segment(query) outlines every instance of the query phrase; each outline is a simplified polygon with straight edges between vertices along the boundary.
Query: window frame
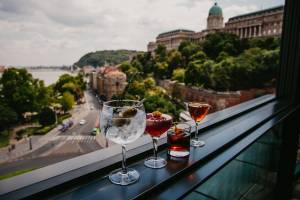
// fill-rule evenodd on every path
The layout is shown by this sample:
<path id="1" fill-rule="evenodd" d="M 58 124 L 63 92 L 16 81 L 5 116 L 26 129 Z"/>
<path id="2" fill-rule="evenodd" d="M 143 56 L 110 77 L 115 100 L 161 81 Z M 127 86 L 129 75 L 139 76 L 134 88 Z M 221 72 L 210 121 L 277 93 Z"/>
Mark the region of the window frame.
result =
<path id="1" fill-rule="evenodd" d="M 281 163 L 289 163 L 289 166 L 280 166 L 280 171 L 278 181 L 278 197 L 284 197 L 281 195 L 289 195 L 291 187 L 292 179 L 291 174 L 293 170 L 293 163 L 295 160 L 295 146 L 297 142 L 299 126 L 295 120 L 299 117 L 299 102 L 300 96 L 299 92 L 300 75 L 299 68 L 300 59 L 297 54 L 300 49 L 300 40 L 298 36 L 300 32 L 300 26 L 299 22 L 300 14 L 296 9 L 300 6 L 300 2 L 296 0 L 287 0 L 285 4 L 280 55 L 280 66 L 278 70 L 278 77 L 276 95 L 253 100 L 209 115 L 200 130 L 202 132 L 212 130 L 218 126 L 226 123 L 250 113 L 254 113 L 258 110 L 275 102 L 283 102 L 285 106 L 280 112 L 270 114 L 268 120 L 256 124 L 251 131 L 247 132 L 246 136 L 241 138 L 235 143 L 224 143 L 225 151 L 220 151 L 212 152 L 210 156 L 216 156 L 211 160 L 212 164 L 220 159 L 224 161 L 215 166 L 214 171 L 210 166 L 211 173 L 207 173 L 206 177 L 198 181 L 193 187 L 199 186 L 205 180 L 211 176 L 227 163 L 236 155 L 259 138 L 259 134 L 254 138 L 256 132 L 262 134 L 279 123 L 288 126 L 292 134 L 284 134 L 281 156 Z M 45 169 L 50 170 L 54 166 L 49 166 L 26 174 L 11 178 L 6 181 L 0 181 L 0 188 L 13 184 L 16 186 L 8 191 L 0 191 L 0 197 L 22 198 L 29 197 L 37 198 L 55 194 L 58 189 L 62 192 L 90 182 L 90 178 L 99 175 L 106 174 L 120 165 L 120 154 L 114 156 L 105 160 L 96 161 L 98 156 L 95 154 L 89 159 L 95 159 L 94 163 L 80 167 L 71 171 L 42 180 L 37 180 L 26 185 L 21 180 L 29 176 L 38 177 L 45 173 Z M 145 158 L 152 151 L 152 144 L 148 142 L 142 146 L 128 150 L 128 163 L 133 163 Z M 170 184 L 167 188 L 164 186 L 165 191 L 177 191 L 178 197 L 181 197 L 191 190 L 191 187 L 182 192 L 182 190 L 173 190 L 177 187 L 184 186 L 177 180 L 183 180 L 188 173 L 177 174 L 175 179 L 171 177 L 167 182 L 175 184 L 174 188 Z M 190 167 L 191 171 L 196 171 L 203 170 L 205 166 L 195 165 Z M 166 149 L 166 138 L 162 138 L 160 146 L 160 149 Z M 155 187 L 141 195 L 149 194 L 149 192 L 157 191 L 159 188 Z M 69 160 L 58 163 L 62 165 L 68 165 Z M 236 151 L 224 157 L 221 153 L 232 152 Z M 273 124 L 269 121 L 275 119 L 279 120 Z M 246 141 L 247 137 L 253 136 L 252 140 Z M 88 155 L 83 155 L 76 158 L 82 159 Z M 265 130 L 260 130 L 262 126 L 267 126 Z M 242 130 L 236 134 L 245 134 Z M 287 154 L 292 151 L 292 155 Z M 137 196 L 134 198 L 139 198 L 142 196 Z M 242 143 L 246 146 L 241 147 Z M 202 162 L 202 160 L 197 161 Z"/>

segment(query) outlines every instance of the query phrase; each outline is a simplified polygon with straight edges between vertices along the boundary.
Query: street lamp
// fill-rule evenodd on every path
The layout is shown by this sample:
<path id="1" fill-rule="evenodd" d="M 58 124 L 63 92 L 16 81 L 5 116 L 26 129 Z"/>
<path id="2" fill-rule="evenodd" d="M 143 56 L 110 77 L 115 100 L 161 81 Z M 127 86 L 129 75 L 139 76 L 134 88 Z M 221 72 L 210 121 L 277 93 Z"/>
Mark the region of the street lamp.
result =
<path id="1" fill-rule="evenodd" d="M 32 150 L 32 140 L 31 136 L 25 135 L 25 139 L 28 140 L 29 144 L 29 150 Z"/>

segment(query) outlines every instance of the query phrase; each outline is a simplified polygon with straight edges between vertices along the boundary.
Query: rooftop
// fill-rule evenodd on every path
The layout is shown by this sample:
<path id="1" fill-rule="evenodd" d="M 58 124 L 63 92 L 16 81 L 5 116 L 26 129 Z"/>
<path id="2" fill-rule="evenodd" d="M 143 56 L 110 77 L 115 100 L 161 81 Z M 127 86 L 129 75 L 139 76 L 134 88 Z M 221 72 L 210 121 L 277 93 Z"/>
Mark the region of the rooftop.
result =
<path id="1" fill-rule="evenodd" d="M 217 2 L 215 2 L 213 6 L 210 8 L 209 12 L 209 16 L 222 16 L 222 11 L 221 7 L 218 6 Z"/>
<path id="2" fill-rule="evenodd" d="M 175 29 L 177 30 L 167 31 L 169 32 L 164 32 L 158 35 L 158 37 L 160 37 L 170 34 L 179 33 L 183 32 L 188 33 L 194 33 L 194 31 L 185 29 Z"/>

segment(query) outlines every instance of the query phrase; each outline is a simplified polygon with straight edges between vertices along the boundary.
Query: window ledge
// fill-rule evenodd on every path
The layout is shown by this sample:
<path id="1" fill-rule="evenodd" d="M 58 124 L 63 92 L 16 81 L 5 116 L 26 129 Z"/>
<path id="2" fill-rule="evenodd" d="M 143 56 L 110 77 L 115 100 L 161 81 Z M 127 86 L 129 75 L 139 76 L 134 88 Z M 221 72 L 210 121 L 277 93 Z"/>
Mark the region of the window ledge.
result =
<path id="1" fill-rule="evenodd" d="M 111 184 L 107 179 L 106 174 L 112 170 L 120 166 L 121 155 L 120 154 L 120 147 L 117 145 L 110 148 L 97 151 L 36 170 L 30 173 L 21 175 L 7 180 L 0 181 L 1 194 L 1 198 L 15 199 L 27 197 L 32 195 L 37 196 L 46 194 L 52 196 L 57 194 L 58 188 L 62 194 L 55 197 L 64 199 L 76 195 L 79 199 L 85 196 L 96 197 L 106 197 L 110 199 L 117 199 L 121 196 L 124 198 L 133 199 L 145 195 L 172 180 L 175 180 L 194 169 L 200 166 L 200 164 L 216 155 L 220 154 L 235 143 L 250 134 L 273 118 L 281 113 L 285 113 L 288 108 L 287 102 L 275 100 L 273 95 L 269 95 L 214 113 L 210 114 L 201 126 L 204 131 L 200 138 L 206 140 L 206 146 L 198 149 L 192 147 L 189 159 L 179 161 L 171 159 L 167 157 L 167 152 L 165 148 L 166 139 L 164 136 L 160 141 L 162 150 L 159 154 L 169 160 L 166 168 L 155 170 L 147 168 L 143 165 L 144 159 L 152 153 L 152 145 L 148 137 L 143 137 L 129 146 L 128 154 L 130 166 L 134 167 L 141 173 L 141 177 L 138 183 L 126 187 L 122 187 Z M 68 193 L 69 188 L 72 191 Z"/>

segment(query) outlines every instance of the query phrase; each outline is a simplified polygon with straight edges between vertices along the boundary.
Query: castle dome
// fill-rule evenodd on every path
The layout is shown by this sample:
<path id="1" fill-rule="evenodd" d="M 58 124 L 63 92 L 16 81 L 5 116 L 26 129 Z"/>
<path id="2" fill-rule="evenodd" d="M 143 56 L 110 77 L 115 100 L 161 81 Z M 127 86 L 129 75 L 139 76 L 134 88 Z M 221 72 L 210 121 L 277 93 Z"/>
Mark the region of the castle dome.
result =
<path id="1" fill-rule="evenodd" d="M 222 16 L 222 11 L 221 7 L 218 6 L 217 2 L 215 2 L 213 6 L 210 8 L 209 12 L 209 16 Z"/>

